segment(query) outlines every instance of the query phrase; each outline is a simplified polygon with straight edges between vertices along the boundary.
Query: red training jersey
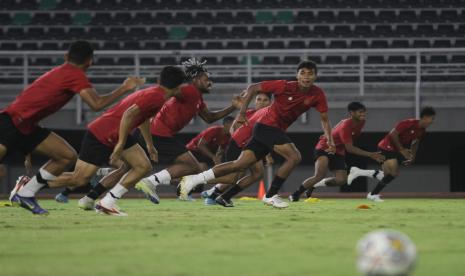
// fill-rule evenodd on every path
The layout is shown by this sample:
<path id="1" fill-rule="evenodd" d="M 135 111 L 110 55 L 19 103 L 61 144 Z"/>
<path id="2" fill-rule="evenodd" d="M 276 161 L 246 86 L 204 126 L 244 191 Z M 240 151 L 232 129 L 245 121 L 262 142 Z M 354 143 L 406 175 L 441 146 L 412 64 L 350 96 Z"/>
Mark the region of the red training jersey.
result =
<path id="1" fill-rule="evenodd" d="M 193 151 L 198 151 L 198 144 L 202 138 L 206 141 L 209 149 L 214 153 L 218 150 L 219 147 L 225 148 L 229 143 L 231 136 L 229 133 L 225 133 L 223 126 L 218 125 L 210 127 L 203 131 L 191 140 L 186 146 L 188 150 Z"/>
<path id="2" fill-rule="evenodd" d="M 249 114 L 245 113 L 248 120 L 248 124 L 244 124 L 235 130 L 233 134 L 232 133 L 232 138 L 240 148 L 243 148 L 250 140 L 252 136 L 254 127 L 256 122 L 265 114 L 268 112 L 269 106 L 258 110 L 254 110 L 254 112 Z"/>
<path id="3" fill-rule="evenodd" d="M 258 122 L 259 123 L 278 128 L 284 131 L 303 113 L 310 109 L 311 107 L 315 107 L 318 112 L 323 113 L 328 111 L 327 101 L 324 93 L 322 89 L 315 85 L 310 88 L 309 91 L 303 92 L 299 91 L 298 82 L 296 81 L 277 80 L 273 81 L 265 81 L 261 82 L 261 93 L 274 93 L 274 100 L 270 108 L 265 116 L 262 116 Z"/>
<path id="4" fill-rule="evenodd" d="M 64 64 L 56 67 L 42 75 L 26 88 L 11 104 L 1 111 L 8 114 L 11 118 L 13 123 L 20 132 L 26 135 L 32 133 L 36 128 L 40 120 L 56 112 L 69 102 L 74 95 L 79 93 L 84 89 L 93 87 L 86 76 L 84 71 L 77 67 L 68 63 Z"/>
<path id="5" fill-rule="evenodd" d="M 164 137 L 172 137 L 189 123 L 196 114 L 201 110 L 206 107 L 201 92 L 193 85 L 185 85 L 181 87 L 181 94 L 168 100 L 156 116 L 151 123 L 151 134 Z"/>
<path id="6" fill-rule="evenodd" d="M 407 119 L 401 121 L 396 124 L 395 129 L 399 134 L 399 139 L 402 146 L 406 148 L 410 148 L 413 141 L 421 139 L 425 133 L 427 129 L 419 127 L 419 120 L 413 119 Z M 395 146 L 391 139 L 390 132 L 378 143 L 378 147 L 383 150 L 388 151 L 394 152 L 398 152 L 398 150 Z"/>
<path id="7" fill-rule="evenodd" d="M 118 143 L 120 123 L 124 113 L 127 109 L 136 104 L 140 110 L 131 127 L 130 133 L 143 122 L 156 114 L 162 107 L 166 99 L 164 90 L 158 86 L 146 88 L 135 92 L 125 98 L 116 105 L 104 113 L 88 125 L 89 130 L 101 143 L 113 148 Z"/>
<path id="8" fill-rule="evenodd" d="M 346 153 L 345 144 L 353 143 L 353 140 L 359 137 L 365 124 L 365 120 L 356 124 L 352 119 L 348 118 L 349 119 L 344 119 L 339 122 L 332 130 L 332 135 L 336 148 L 336 154 L 344 156 Z M 322 135 L 319 140 L 315 148 L 318 150 L 325 150 L 328 148 L 326 136 Z"/>

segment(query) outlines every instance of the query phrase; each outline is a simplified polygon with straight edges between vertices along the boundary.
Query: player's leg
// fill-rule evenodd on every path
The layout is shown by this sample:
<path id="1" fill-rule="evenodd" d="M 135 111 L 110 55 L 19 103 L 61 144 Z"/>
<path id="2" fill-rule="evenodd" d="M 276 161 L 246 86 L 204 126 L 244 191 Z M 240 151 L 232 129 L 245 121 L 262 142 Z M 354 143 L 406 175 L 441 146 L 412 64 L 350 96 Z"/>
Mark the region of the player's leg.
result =
<path id="1" fill-rule="evenodd" d="M 116 203 L 128 190 L 129 188 L 134 187 L 135 184 L 152 170 L 152 166 L 150 161 L 142 148 L 139 144 L 135 143 L 133 145 L 125 149 L 122 154 L 122 157 L 126 163 L 130 166 L 129 170 L 109 192 L 104 197 L 95 207 L 97 211 L 105 214 L 123 216 L 127 214 L 121 212 Z"/>
<path id="2" fill-rule="evenodd" d="M 335 186 L 340 186 L 344 185 L 347 181 L 347 167 L 345 161 L 345 156 L 340 155 L 336 154 L 329 154 L 323 151 L 317 151 L 317 155 L 323 155 L 327 157 L 329 161 L 328 166 L 329 170 L 334 173 L 334 177 L 324 178 L 315 184 L 310 188 L 306 191 L 306 195 L 308 198 L 311 197 L 313 190 L 318 187 Z"/>
<path id="3" fill-rule="evenodd" d="M 232 204 L 231 198 L 238 194 L 243 190 L 252 185 L 263 177 L 264 171 L 263 161 L 260 160 L 250 167 L 250 174 L 241 178 L 235 185 L 230 185 L 229 189 L 220 195 L 215 199 L 216 203 L 217 203 L 225 207 L 233 207 L 233 202 Z"/>
<path id="4" fill-rule="evenodd" d="M 0 144 L 0 162 L 3 159 L 7 152 L 8 151 L 6 146 L 2 144 Z"/>
<path id="5" fill-rule="evenodd" d="M 384 174 L 383 170 L 374 169 L 376 170 L 362 169 L 358 168 L 358 167 L 353 166 L 350 168 L 350 172 L 348 176 L 347 182 L 348 186 L 352 184 L 353 180 L 359 177 L 368 177 L 376 179 L 380 181 L 384 178 Z"/>
<path id="6" fill-rule="evenodd" d="M 294 193 L 289 196 L 289 200 L 292 201 L 298 201 L 302 193 L 306 191 L 306 190 L 310 191 L 310 195 L 313 190 L 315 185 L 319 182 L 324 179 L 328 170 L 329 164 L 329 160 L 328 156 L 324 155 L 319 155 L 321 156 L 318 156 L 315 162 L 315 168 L 314 175 L 311 177 L 306 179 L 302 184 Z"/>
<path id="7" fill-rule="evenodd" d="M 393 181 L 398 175 L 399 173 L 399 161 L 395 158 L 391 159 L 389 159 L 384 161 L 382 165 L 382 169 L 384 173 L 384 176 L 382 180 L 378 182 L 378 183 L 374 189 L 367 196 L 367 198 L 374 201 L 381 202 L 383 201 L 380 197 L 379 193 L 386 187 L 386 185 Z"/>
<path id="8" fill-rule="evenodd" d="M 287 178 L 295 167 L 300 163 L 301 159 L 301 155 L 299 151 L 293 143 L 286 143 L 284 144 L 279 144 L 274 146 L 273 151 L 285 159 L 284 163 L 279 167 L 271 184 L 263 200 L 267 205 L 272 205 L 279 208 L 284 208 L 288 206 L 288 204 L 284 202 L 279 198 L 278 193 Z"/>

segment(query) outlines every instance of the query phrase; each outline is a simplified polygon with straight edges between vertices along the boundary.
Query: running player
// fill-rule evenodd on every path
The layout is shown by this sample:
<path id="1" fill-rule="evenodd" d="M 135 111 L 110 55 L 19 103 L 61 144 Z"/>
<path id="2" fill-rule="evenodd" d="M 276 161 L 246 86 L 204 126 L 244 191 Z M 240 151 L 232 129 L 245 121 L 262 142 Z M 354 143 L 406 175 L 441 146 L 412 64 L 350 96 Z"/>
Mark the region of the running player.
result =
<path id="1" fill-rule="evenodd" d="M 18 150 L 27 155 L 33 152 L 50 158 L 28 182 L 24 185 L 17 185 L 13 190 L 10 197 L 13 203 L 18 204 L 36 214 L 46 214 L 45 210 L 40 207 L 34 197 L 36 192 L 47 185 L 47 181 L 55 179 L 59 175 L 70 165 L 74 163 L 77 157 L 75 150 L 62 138 L 53 132 L 38 125 L 41 120 L 56 112 L 73 98 L 76 93 L 95 111 L 101 110 L 114 102 L 119 98 L 139 85 L 144 83 L 143 79 L 132 77 L 127 78 L 121 86 L 111 93 L 99 96 L 84 72 L 93 64 L 93 49 L 89 42 L 83 41 L 76 41 L 71 44 L 64 58 L 65 63 L 52 69 L 38 78 L 30 85 L 8 106 L 0 112 L 0 161 L 9 151 Z M 24 183 L 20 180 L 18 184 Z"/>
<path id="2" fill-rule="evenodd" d="M 368 152 L 353 145 L 353 140 L 359 137 L 365 124 L 366 116 L 366 108 L 361 102 L 351 102 L 348 106 L 349 118 L 341 120 L 332 130 L 332 134 L 336 149 L 336 154 L 331 154 L 327 152 L 327 140 L 325 136 L 321 136 L 315 148 L 314 154 L 315 162 L 315 171 L 313 176 L 305 180 L 298 190 L 289 196 L 289 201 L 298 201 L 301 194 L 307 189 L 307 197 L 310 197 L 315 187 L 336 186 L 343 186 L 347 181 L 347 170 L 345 160 L 346 151 L 352 154 L 368 157 L 378 162 L 384 161 L 384 156 L 376 152 Z M 324 178 L 329 168 L 334 173 L 335 177 Z"/>
<path id="3" fill-rule="evenodd" d="M 69 173 L 64 173 L 55 179 L 48 181 L 49 187 L 53 188 L 67 186 L 79 187 L 87 184 L 101 166 L 107 162 L 114 163 L 121 158 L 129 168 L 126 173 L 113 188 L 95 207 L 98 212 L 110 215 L 125 216 L 126 214 L 119 209 L 116 203 L 128 190 L 152 169 L 150 162 L 145 152 L 132 135 L 130 135 L 131 131 L 138 127 L 147 143 L 147 149 L 151 159 L 157 162 L 157 153 L 152 143 L 149 128 L 150 124 L 149 119 L 159 111 L 166 100 L 178 94 L 180 86 L 186 78 L 185 74 L 179 67 L 167 66 L 160 72 L 159 85 L 140 90 L 127 97 L 89 124 L 81 146 L 80 153 L 73 172 Z"/>
<path id="4" fill-rule="evenodd" d="M 356 167 L 351 167 L 348 179 L 348 185 L 356 178 L 362 176 L 375 178 L 379 181 L 376 187 L 367 195 L 367 199 L 377 202 L 383 201 L 379 195 L 386 185 L 396 178 L 399 174 L 399 164 L 407 166 L 415 163 L 419 143 L 425 134 L 426 130 L 434 121 L 436 113 L 433 107 L 427 107 L 422 108 L 420 115 L 420 119 L 408 119 L 398 122 L 395 126 L 378 144 L 379 149 L 386 159 L 381 166 L 382 170 L 363 170 Z"/>
<path id="5" fill-rule="evenodd" d="M 195 115 L 199 115 L 205 122 L 210 123 L 214 122 L 228 115 L 239 107 L 238 97 L 233 98 L 231 106 L 218 111 L 210 111 L 204 102 L 202 94 L 210 93 L 212 83 L 207 68 L 205 67 L 206 61 L 200 61 L 194 58 L 187 61 L 182 64 L 190 83 L 182 86 L 180 95 L 167 101 L 157 115 L 152 119 L 150 129 L 154 145 L 158 152 L 158 157 L 161 164 L 170 164 L 169 167 L 155 174 L 145 178 L 136 185 L 136 189 L 142 190 L 153 203 L 158 204 L 160 199 L 156 193 L 156 186 L 161 184 L 170 186 L 171 180 L 190 174 L 201 172 L 200 164 L 176 135 L 182 129 L 193 119 Z M 84 209 L 92 208 L 96 199 L 112 186 L 98 183 L 88 195 L 82 198 L 79 202 L 79 206 Z"/>
<path id="6" fill-rule="evenodd" d="M 221 164 L 199 174 L 184 178 L 181 182 L 181 196 L 186 197 L 191 190 L 199 184 L 204 184 L 212 179 L 245 169 L 265 157 L 269 152 L 274 151 L 286 160 L 278 170 L 269 189 L 263 199 L 263 203 L 279 208 L 285 208 L 289 205 L 279 197 L 278 192 L 288 176 L 301 160 L 300 153 L 291 140 L 285 133 L 286 129 L 302 114 L 312 107 L 316 108 L 320 114 L 323 131 L 328 138 L 328 151 L 332 153 L 335 149 L 331 133 L 331 128 L 327 113 L 328 109 L 325 95 L 322 89 L 314 84 L 317 74 L 317 65 L 311 61 L 302 61 L 297 68 L 297 81 L 278 80 L 274 81 L 266 81 L 249 86 L 238 120 L 241 123 L 247 123 L 245 112 L 252 98 L 259 92 L 274 94 L 275 98 L 267 113 L 258 120 L 254 127 L 253 138 L 243 150 L 239 158 L 234 161 Z M 241 182 L 249 180 L 247 175 L 231 188 L 231 193 L 236 194 L 241 191 Z"/>

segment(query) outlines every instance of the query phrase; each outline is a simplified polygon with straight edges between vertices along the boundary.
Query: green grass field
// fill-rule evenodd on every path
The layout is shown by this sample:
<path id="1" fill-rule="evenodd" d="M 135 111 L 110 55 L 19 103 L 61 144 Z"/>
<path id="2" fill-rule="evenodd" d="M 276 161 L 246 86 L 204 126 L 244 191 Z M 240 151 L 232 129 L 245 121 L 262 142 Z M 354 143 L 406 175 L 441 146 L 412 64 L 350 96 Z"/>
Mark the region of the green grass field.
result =
<path id="1" fill-rule="evenodd" d="M 327 199 L 317 203 L 297 202 L 284 211 L 267 207 L 256 201 L 235 201 L 237 207 L 228 209 L 217 206 L 204 206 L 201 201 L 191 202 L 178 202 L 174 200 L 163 200 L 158 207 L 145 200 L 120 200 L 121 207 L 128 212 L 129 217 L 109 217 L 79 210 L 74 199 L 68 204 L 59 204 L 52 201 L 42 201 L 42 205 L 52 213 L 47 217 L 36 217 L 19 208 L 0 207 L 0 275 L 60 275 L 358 275 L 355 266 L 355 244 L 361 236 L 370 231 L 382 228 L 396 229 L 409 235 L 416 244 L 419 256 L 417 268 L 414 275 L 465 275 L 465 200 L 392 199 L 372 206 L 367 200 Z M 370 204 L 371 210 L 356 210 L 358 204 Z"/>

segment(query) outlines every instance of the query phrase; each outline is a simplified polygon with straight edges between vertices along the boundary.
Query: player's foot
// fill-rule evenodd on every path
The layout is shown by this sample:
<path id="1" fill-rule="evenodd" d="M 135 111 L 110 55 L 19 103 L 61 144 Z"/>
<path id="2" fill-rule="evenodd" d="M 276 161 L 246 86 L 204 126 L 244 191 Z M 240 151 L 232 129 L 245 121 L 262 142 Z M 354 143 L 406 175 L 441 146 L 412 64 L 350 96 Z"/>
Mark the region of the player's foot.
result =
<path id="1" fill-rule="evenodd" d="M 383 198 L 382 200 L 379 194 L 372 195 L 370 192 L 367 196 L 367 199 L 371 200 L 375 202 L 384 202 Z"/>
<path id="2" fill-rule="evenodd" d="M 45 209 L 44 209 L 40 206 L 35 198 L 36 197 L 23 197 L 16 194 L 12 197 L 11 201 L 13 204 L 13 202 L 23 208 L 30 211 L 34 214 L 41 215 L 47 215 L 50 213 Z"/>
<path id="3" fill-rule="evenodd" d="M 148 200 L 149 199 L 152 203 L 156 204 L 158 204 L 160 203 L 160 199 L 157 193 L 156 192 L 156 186 L 152 184 L 152 183 L 145 179 L 140 179 L 142 180 L 137 183 L 136 182 L 135 188 L 140 191 L 144 193 Z"/>
<path id="4" fill-rule="evenodd" d="M 289 204 L 285 202 L 280 198 L 278 194 L 275 194 L 275 195 L 269 198 L 266 197 L 266 195 L 264 195 L 262 201 L 267 205 L 272 206 L 276 208 L 286 208 L 290 205 Z"/>
<path id="5" fill-rule="evenodd" d="M 208 192 L 206 189 L 205 191 L 201 192 L 201 198 L 206 199 L 209 197 Z"/>
<path id="6" fill-rule="evenodd" d="M 179 199 L 182 200 L 188 200 L 189 194 L 194 187 L 192 180 L 193 176 L 187 175 L 189 176 L 186 176 L 182 177 L 179 186 L 180 186 L 180 190 Z"/>
<path id="7" fill-rule="evenodd" d="M 67 196 L 66 196 L 61 193 L 57 194 L 55 197 L 55 201 L 59 203 L 68 203 L 68 201 L 69 201 Z"/>
<path id="8" fill-rule="evenodd" d="M 115 204 L 106 205 L 102 203 L 102 200 L 95 205 L 95 209 L 97 213 L 102 214 L 104 214 L 114 216 L 128 216 L 127 213 L 124 212 Z"/>
<path id="9" fill-rule="evenodd" d="M 225 199 L 221 196 L 218 196 L 215 200 L 216 203 L 223 206 L 224 207 L 234 207 L 234 206 L 233 202 L 229 199 L 230 200 Z"/>
<path id="10" fill-rule="evenodd" d="M 206 199 L 205 197 L 204 204 L 207 205 L 215 205 L 217 204 L 215 200 L 216 199 L 214 199 L 207 197 Z"/>
<path id="11" fill-rule="evenodd" d="M 350 168 L 350 172 L 347 178 L 347 184 L 350 185 L 352 184 L 353 180 L 359 177 L 360 176 L 359 171 L 360 173 L 360 169 L 356 167 L 354 167 L 354 166 Z"/>
<path id="12" fill-rule="evenodd" d="M 84 210 L 93 210 L 95 205 L 95 201 L 91 198 L 87 196 L 85 196 L 79 200 L 78 203 L 78 207 Z"/>
<path id="13" fill-rule="evenodd" d="M 110 171 L 111 173 L 114 169 L 110 167 L 106 168 L 101 168 L 97 170 L 96 175 L 97 176 L 105 176 L 109 174 L 110 174 Z"/>
<path id="14" fill-rule="evenodd" d="M 21 175 L 23 176 L 19 176 L 13 189 L 10 193 L 9 199 L 12 204 L 13 205 L 18 204 L 20 203 L 15 202 L 12 200 L 14 196 L 25 184 L 29 182 L 30 178 L 30 177 L 26 175 Z"/>
<path id="15" fill-rule="evenodd" d="M 289 197 L 289 201 L 292 202 L 298 202 L 299 201 L 299 197 L 295 197 L 294 194 L 291 194 Z"/>
<path id="16" fill-rule="evenodd" d="M 181 198 L 181 196 L 178 196 L 178 200 L 181 201 L 187 201 L 192 202 L 196 201 L 195 198 L 192 197 L 192 195 L 188 195 L 187 198 Z"/>

